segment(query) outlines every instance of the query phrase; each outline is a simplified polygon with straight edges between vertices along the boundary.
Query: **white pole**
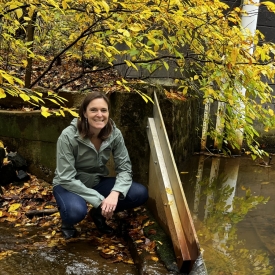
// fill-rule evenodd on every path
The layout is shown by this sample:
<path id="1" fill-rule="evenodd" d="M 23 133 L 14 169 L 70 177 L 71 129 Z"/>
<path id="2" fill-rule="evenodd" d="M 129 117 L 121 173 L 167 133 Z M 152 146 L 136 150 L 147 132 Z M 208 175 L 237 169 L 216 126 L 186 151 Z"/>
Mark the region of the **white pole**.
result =
<path id="1" fill-rule="evenodd" d="M 208 125 L 210 113 L 210 103 L 209 99 L 206 99 L 204 111 L 204 115 L 203 122 L 202 130 L 201 147 L 201 151 L 205 151 L 206 147 L 207 137 Z"/>
<path id="2" fill-rule="evenodd" d="M 224 116 L 226 105 L 224 102 L 218 102 L 217 114 L 216 123 L 216 130 L 219 135 L 223 135 L 222 134 L 224 130 L 224 123 L 222 121 L 223 116 Z M 220 141 L 216 138 L 215 137 L 214 144 L 214 148 L 217 149 L 221 149 L 222 143 L 222 141 Z"/>
<path id="3" fill-rule="evenodd" d="M 243 0 L 243 11 L 245 11 L 246 12 L 241 14 L 243 14 L 241 18 L 241 24 L 244 32 L 245 34 L 248 29 L 253 37 L 254 36 L 257 28 L 257 24 L 259 9 L 259 0 L 255 0 L 251 2 L 247 0 Z M 241 148 L 243 140 L 243 128 L 241 128 L 236 131 L 239 146 Z M 243 116 L 245 116 L 245 107 L 243 103 L 242 103 L 240 107 L 240 111 Z M 252 42 L 251 46 L 248 51 L 252 55 L 254 51 L 254 46 Z M 240 93 L 245 96 L 246 89 L 242 87 L 241 89 L 240 87 Z"/>

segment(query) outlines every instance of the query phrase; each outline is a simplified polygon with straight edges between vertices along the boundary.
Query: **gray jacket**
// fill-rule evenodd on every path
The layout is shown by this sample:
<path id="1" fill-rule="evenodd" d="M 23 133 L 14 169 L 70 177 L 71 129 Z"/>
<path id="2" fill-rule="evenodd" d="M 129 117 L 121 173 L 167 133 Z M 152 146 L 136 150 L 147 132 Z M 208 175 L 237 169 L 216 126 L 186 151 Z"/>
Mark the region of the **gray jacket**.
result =
<path id="1" fill-rule="evenodd" d="M 125 146 L 123 137 L 120 130 L 113 124 L 113 130 L 109 138 L 102 143 L 99 151 L 96 150 L 89 138 L 82 139 L 77 129 L 77 119 L 75 118 L 68 127 L 63 130 L 57 141 L 57 166 L 55 172 L 55 176 L 53 180 L 53 186 L 60 185 L 69 191 L 77 194 L 96 207 L 100 205 L 104 197 L 92 188 L 99 183 L 101 177 L 108 176 L 109 172 L 106 164 L 110 157 L 111 153 L 113 154 L 116 174 L 116 180 L 115 185 L 112 190 L 120 192 L 120 199 L 123 199 L 126 195 L 132 183 L 132 168 L 127 149 Z"/>

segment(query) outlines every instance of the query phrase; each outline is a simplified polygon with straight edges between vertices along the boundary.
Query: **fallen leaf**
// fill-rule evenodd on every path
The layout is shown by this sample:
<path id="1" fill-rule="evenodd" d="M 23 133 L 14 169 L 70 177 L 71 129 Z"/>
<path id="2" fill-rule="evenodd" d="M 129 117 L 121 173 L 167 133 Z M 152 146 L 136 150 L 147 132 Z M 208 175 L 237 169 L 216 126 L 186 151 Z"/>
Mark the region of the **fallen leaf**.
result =
<path id="1" fill-rule="evenodd" d="M 134 242 L 139 243 L 143 243 L 143 240 L 137 240 Z"/>
<path id="2" fill-rule="evenodd" d="M 130 264 L 134 264 L 133 260 L 131 259 L 127 259 L 129 260 L 123 260 L 124 263 Z"/>
<path id="3" fill-rule="evenodd" d="M 156 262 L 159 261 L 158 257 L 152 256 L 151 259 L 152 260 Z"/>
<path id="4" fill-rule="evenodd" d="M 165 188 L 166 192 L 171 195 L 173 194 L 172 190 L 169 188 Z"/>
<path id="5" fill-rule="evenodd" d="M 20 203 L 16 203 L 11 205 L 10 206 L 8 212 L 12 212 L 18 209 L 21 205 Z"/>

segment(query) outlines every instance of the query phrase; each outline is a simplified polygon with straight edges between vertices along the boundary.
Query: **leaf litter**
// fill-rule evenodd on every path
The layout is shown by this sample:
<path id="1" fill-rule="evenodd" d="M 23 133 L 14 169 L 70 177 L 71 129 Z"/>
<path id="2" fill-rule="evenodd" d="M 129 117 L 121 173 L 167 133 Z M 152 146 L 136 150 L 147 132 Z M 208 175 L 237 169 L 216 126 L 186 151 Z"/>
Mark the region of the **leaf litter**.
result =
<path id="1" fill-rule="evenodd" d="M 144 235 L 143 228 L 152 225 L 154 222 L 150 220 L 146 214 L 146 209 L 141 206 L 130 211 L 125 211 L 117 213 L 115 218 L 108 221 L 108 224 L 116 230 L 115 236 L 111 236 L 103 235 L 99 232 L 89 216 L 77 225 L 78 234 L 76 238 L 65 240 L 62 236 L 60 229 L 61 220 L 52 191 L 52 186 L 48 183 L 39 179 L 31 174 L 29 179 L 19 185 L 11 184 L 2 188 L 3 193 L 0 197 L 0 222 L 17 229 L 16 238 L 22 239 L 13 250 L 6 248 L 0 248 L 0 259 L 6 257 L 23 249 L 34 250 L 44 248 L 53 248 L 64 249 L 67 243 L 73 242 L 84 241 L 88 242 L 97 249 L 100 255 L 111 263 L 123 262 L 129 264 L 134 264 L 129 248 L 128 243 L 129 237 L 134 241 L 138 254 L 145 252 L 150 253 L 152 261 L 158 261 L 156 250 L 156 243 Z M 156 231 L 152 229 L 149 234 L 156 235 Z M 88 212 L 92 206 L 88 204 Z"/>

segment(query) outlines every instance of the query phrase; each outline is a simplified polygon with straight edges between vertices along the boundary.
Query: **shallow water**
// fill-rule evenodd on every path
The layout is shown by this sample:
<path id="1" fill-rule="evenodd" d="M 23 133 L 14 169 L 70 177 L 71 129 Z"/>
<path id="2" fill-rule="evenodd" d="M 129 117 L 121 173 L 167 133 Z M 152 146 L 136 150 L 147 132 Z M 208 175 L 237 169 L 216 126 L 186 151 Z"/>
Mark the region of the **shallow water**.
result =
<path id="1" fill-rule="evenodd" d="M 42 233 L 40 228 L 29 228 L 29 234 L 24 238 L 17 238 L 18 228 L 10 227 L 8 224 L 0 223 L 0 252 L 7 251 L 6 256 L 1 253 L 0 264 L 0 275 L 78 275 L 94 275 L 92 274 L 111 275 L 115 274 L 124 275 L 137 275 L 138 272 L 135 266 L 131 264 L 117 263 L 111 263 L 100 256 L 96 248 L 88 241 L 83 240 L 75 242 L 69 242 L 62 248 L 52 248 L 44 247 L 39 241 L 39 232 Z M 37 238 L 36 242 L 32 243 L 34 238 Z"/>
<path id="2" fill-rule="evenodd" d="M 274 274 L 275 258 L 275 165 L 265 166 L 260 166 L 258 162 L 254 162 L 249 156 L 229 158 L 202 156 L 194 156 L 179 168 L 181 179 L 185 193 L 194 222 L 207 270 L 209 275 L 222 274 L 246 275 L 257 274 Z"/>

